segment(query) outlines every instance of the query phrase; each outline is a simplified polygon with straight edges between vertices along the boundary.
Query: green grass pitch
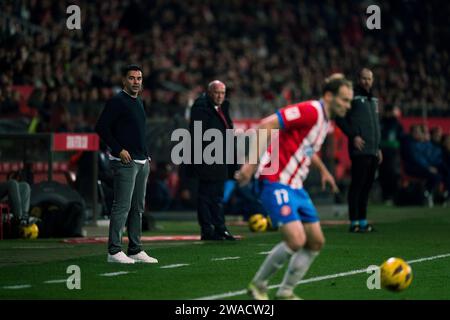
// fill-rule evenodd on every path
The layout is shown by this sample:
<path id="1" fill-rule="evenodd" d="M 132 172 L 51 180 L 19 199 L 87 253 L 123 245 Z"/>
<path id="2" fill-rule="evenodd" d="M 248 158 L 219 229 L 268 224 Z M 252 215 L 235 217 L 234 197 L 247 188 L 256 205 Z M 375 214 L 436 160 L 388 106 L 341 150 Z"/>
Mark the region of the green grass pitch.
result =
<path id="1" fill-rule="evenodd" d="M 106 263 L 106 244 L 66 244 L 57 239 L 19 240 L 0 240 L 0 299 L 159 299 L 170 300 L 208 298 L 231 299 L 249 299 L 243 291 L 270 249 L 280 240 L 280 232 L 252 233 L 244 226 L 229 227 L 233 233 L 242 235 L 245 239 L 234 242 L 205 242 L 197 241 L 144 243 L 144 249 L 159 260 L 159 264 L 147 265 L 122 265 Z M 325 247 L 309 271 L 304 280 L 296 289 L 296 294 L 306 299 L 450 299 L 450 208 L 396 208 L 380 206 L 371 206 L 368 217 L 374 222 L 377 232 L 370 234 L 349 234 L 347 225 L 324 225 L 323 229 L 327 240 Z M 411 264 L 414 278 L 410 287 L 403 292 L 393 293 L 382 289 L 369 290 L 366 285 L 369 274 L 363 271 L 351 274 L 352 271 L 365 269 L 370 265 L 378 265 L 391 256 L 401 257 L 408 261 L 433 257 L 429 260 L 420 260 Z M 163 231 L 145 233 L 149 235 L 198 234 L 197 222 L 159 222 Z M 70 265 L 78 265 L 81 271 L 81 289 L 68 290 L 65 281 L 70 275 L 65 272 Z M 284 268 L 271 279 L 270 285 L 280 284 Z M 273 287 L 269 292 L 272 297 L 277 289 Z M 113 276 L 104 276 L 104 274 L 122 272 Z"/>

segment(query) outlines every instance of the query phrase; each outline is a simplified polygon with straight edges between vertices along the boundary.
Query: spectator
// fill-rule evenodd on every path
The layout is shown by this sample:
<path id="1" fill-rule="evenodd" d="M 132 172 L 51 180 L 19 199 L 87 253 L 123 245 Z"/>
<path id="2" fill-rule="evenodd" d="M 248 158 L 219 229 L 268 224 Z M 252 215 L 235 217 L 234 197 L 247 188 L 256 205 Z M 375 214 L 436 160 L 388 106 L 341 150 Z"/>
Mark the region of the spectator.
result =
<path id="1" fill-rule="evenodd" d="M 403 115 L 420 115 L 425 107 L 429 115 L 445 116 L 450 112 L 448 107 L 450 83 L 443 73 L 448 63 L 448 43 L 432 41 L 447 38 L 448 28 L 446 21 L 450 5 L 416 1 L 394 4 L 380 4 L 383 13 L 396 18 L 385 22 L 386 33 L 368 32 L 358 22 L 364 3 L 350 7 L 335 1 L 300 4 L 294 1 L 287 1 L 280 5 L 270 2 L 181 2 L 173 0 L 155 2 L 116 0 L 103 4 L 83 0 L 78 2 L 88 18 L 83 21 L 83 30 L 67 33 L 65 29 L 66 8 L 55 2 L 44 5 L 38 1 L 19 0 L 14 2 L 1 2 L 0 11 L 33 25 L 21 31 L 7 23 L 0 24 L 0 37 L 4 45 L 0 51 L 0 69 L 11 75 L 14 84 L 42 86 L 53 89 L 62 85 L 74 86 L 81 90 L 87 87 L 110 88 L 120 80 L 121 58 L 133 55 L 133 59 L 142 60 L 147 85 L 152 97 L 162 94 L 156 91 L 169 93 L 167 100 L 156 99 L 162 106 L 162 117 L 170 117 L 165 106 L 180 107 L 175 92 L 183 92 L 217 75 L 223 75 L 229 87 L 229 99 L 237 106 L 233 112 L 242 117 L 257 117 L 272 113 L 272 101 L 280 105 L 298 97 L 307 98 L 318 95 L 320 90 L 316 83 L 326 74 L 337 69 L 347 74 L 353 71 L 355 65 L 369 64 L 375 66 L 379 79 L 374 89 L 374 94 L 397 105 L 400 101 Z M 421 15 L 425 12 L 434 12 L 434 24 L 429 24 Z M 313 32 L 306 27 L 310 21 L 320 21 L 320 26 Z M 44 28 L 51 36 L 44 33 L 32 34 L 34 25 Z M 323 48 L 325 41 L 336 46 L 330 51 Z M 129 16 L 139 8 L 138 18 L 132 21 Z M 414 50 L 413 43 L 421 43 L 422 50 Z M 299 37 L 298 29 L 305 30 Z M 223 16 L 216 12 L 229 12 Z M 413 21 L 415 27 L 407 28 Z M 88 19 L 94 16 L 101 19 Z"/>
<path id="2" fill-rule="evenodd" d="M 449 200 L 450 188 L 450 134 L 447 134 L 443 136 L 442 141 L 443 159 L 442 164 L 442 170 L 443 178 L 445 186 L 445 200 L 447 201 Z"/>
<path id="3" fill-rule="evenodd" d="M 430 133 L 430 139 L 431 143 L 436 146 L 440 148 L 441 148 L 443 139 L 443 135 L 442 128 L 438 126 L 431 128 Z"/>
<path id="4" fill-rule="evenodd" d="M 13 90 L 11 84 L 10 80 L 8 78 L 4 78 L 4 80 L 0 85 L 0 114 L 4 116 L 12 116 L 20 114 L 19 106 L 20 98 L 19 92 Z"/>
<path id="5" fill-rule="evenodd" d="M 402 144 L 402 157 L 405 173 L 411 176 L 423 179 L 425 180 L 425 191 L 424 195 L 427 200 L 429 206 L 432 207 L 434 203 L 433 200 L 433 194 L 441 180 L 438 169 L 430 159 L 429 154 L 429 149 L 423 129 L 420 125 L 413 125 L 410 129 L 410 135 L 406 137 Z"/>
<path id="6" fill-rule="evenodd" d="M 436 167 L 439 171 L 441 167 L 442 163 L 442 134 L 436 133 L 436 132 L 432 135 L 433 131 L 429 132 L 427 126 L 422 126 L 422 130 L 424 133 L 424 139 L 425 155 L 432 167 Z M 434 134 L 436 140 L 431 140 Z"/>
<path id="7" fill-rule="evenodd" d="M 382 198 L 385 203 L 392 204 L 393 199 L 397 193 L 401 173 L 400 169 L 401 165 L 400 150 L 400 142 L 403 137 L 403 127 L 395 115 L 397 107 L 391 104 L 387 104 L 384 108 L 384 113 L 380 122 L 381 138 L 380 144 L 383 157 L 383 161 L 380 166 L 379 171 L 379 179 L 382 191 Z"/>

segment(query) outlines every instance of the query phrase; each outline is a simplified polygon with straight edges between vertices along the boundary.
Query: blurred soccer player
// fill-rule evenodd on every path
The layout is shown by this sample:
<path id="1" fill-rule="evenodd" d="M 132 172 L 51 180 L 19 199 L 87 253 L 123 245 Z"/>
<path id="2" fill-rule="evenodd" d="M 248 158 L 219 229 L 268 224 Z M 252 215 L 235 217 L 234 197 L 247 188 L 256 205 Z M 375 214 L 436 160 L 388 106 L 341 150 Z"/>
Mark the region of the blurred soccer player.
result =
<path id="1" fill-rule="evenodd" d="M 269 159 L 260 165 L 247 163 L 234 175 L 241 184 L 247 184 L 256 169 L 260 184 L 260 198 L 269 213 L 274 225 L 279 227 L 285 239 L 275 246 L 265 260 L 249 285 L 248 292 L 255 300 L 268 300 L 267 287 L 269 278 L 289 259 L 289 264 L 280 287 L 275 298 L 294 300 L 299 299 L 293 292 L 296 285 L 303 277 L 318 254 L 325 242 L 316 210 L 307 192 L 303 188 L 303 182 L 308 174 L 309 166 L 312 162 L 321 172 L 322 187 L 329 183 L 334 193 L 338 190 L 334 179 L 321 160 L 315 153 L 319 151 L 328 131 L 329 121 L 337 116 L 344 116 L 349 109 L 353 95 L 352 83 L 341 76 L 331 77 L 325 82 L 322 99 L 318 100 L 307 101 L 287 106 L 261 121 L 258 129 L 281 129 L 279 133 L 279 153 L 274 152 L 271 144 L 260 159 Z M 264 169 L 270 167 L 270 162 L 274 161 L 275 157 L 279 157 L 279 168 L 274 174 L 265 174 Z M 265 150 L 257 150 L 256 143 L 250 147 L 250 153 L 257 152 L 260 156 Z M 271 139 L 269 134 L 267 141 Z"/>

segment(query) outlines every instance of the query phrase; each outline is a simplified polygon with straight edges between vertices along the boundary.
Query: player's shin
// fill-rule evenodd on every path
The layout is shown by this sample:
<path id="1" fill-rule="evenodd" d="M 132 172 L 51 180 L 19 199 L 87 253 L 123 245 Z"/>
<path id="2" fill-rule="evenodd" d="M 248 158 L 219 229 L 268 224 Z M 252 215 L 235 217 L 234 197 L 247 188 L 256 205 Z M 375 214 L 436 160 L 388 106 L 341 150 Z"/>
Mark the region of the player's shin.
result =
<path id="1" fill-rule="evenodd" d="M 281 242 L 273 248 L 266 258 L 255 276 L 252 281 L 256 285 L 261 287 L 266 286 L 269 278 L 284 265 L 284 264 L 294 253 L 286 244 L 285 242 Z"/>
<path id="2" fill-rule="evenodd" d="M 293 295 L 293 291 L 295 287 L 298 283 L 304 276 L 307 272 L 314 260 L 318 255 L 320 251 L 314 251 L 304 248 L 302 248 L 292 255 L 287 269 L 280 287 L 277 293 L 277 297 L 288 297 Z"/>

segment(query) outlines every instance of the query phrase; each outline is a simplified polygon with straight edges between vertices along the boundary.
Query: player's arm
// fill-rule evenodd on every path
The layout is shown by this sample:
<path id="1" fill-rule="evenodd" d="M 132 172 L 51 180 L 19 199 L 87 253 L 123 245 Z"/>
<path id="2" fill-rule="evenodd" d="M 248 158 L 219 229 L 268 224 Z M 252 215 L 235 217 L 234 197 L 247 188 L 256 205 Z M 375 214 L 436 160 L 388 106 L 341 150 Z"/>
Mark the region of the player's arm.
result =
<path id="1" fill-rule="evenodd" d="M 280 123 L 278 114 L 272 114 L 262 120 L 256 129 L 258 133 L 265 128 L 265 134 L 257 134 L 257 139 L 250 139 L 249 154 L 249 159 L 257 159 L 257 162 L 259 162 L 261 155 L 265 152 L 270 140 L 272 136 L 272 130 L 280 128 Z M 258 163 L 245 163 L 240 170 L 235 172 L 235 178 L 239 183 L 240 185 L 244 185 L 248 183 L 258 167 Z M 259 140 L 263 138 L 263 141 Z"/>
<path id="2" fill-rule="evenodd" d="M 322 190 L 325 190 L 326 184 L 329 183 L 332 189 L 332 192 L 336 193 L 340 191 L 336 183 L 334 178 L 320 158 L 317 154 L 314 154 L 311 159 L 311 163 L 320 171 L 321 175 Z"/>

